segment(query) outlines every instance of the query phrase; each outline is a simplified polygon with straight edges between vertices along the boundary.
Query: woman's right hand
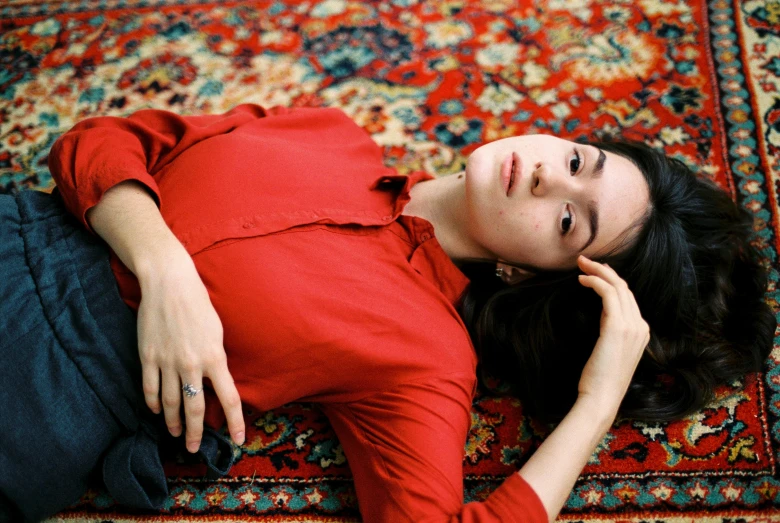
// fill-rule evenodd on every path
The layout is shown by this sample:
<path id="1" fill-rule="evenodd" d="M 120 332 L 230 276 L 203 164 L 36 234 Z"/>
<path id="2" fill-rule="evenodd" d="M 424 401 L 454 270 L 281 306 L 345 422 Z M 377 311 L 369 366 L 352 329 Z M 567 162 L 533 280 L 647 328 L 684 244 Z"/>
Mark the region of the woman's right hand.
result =
<path id="1" fill-rule="evenodd" d="M 594 262 L 581 255 L 578 259 L 578 265 L 585 274 L 579 277 L 582 285 L 593 289 L 602 299 L 603 307 L 600 325 L 600 336 L 589 359 L 584 367 L 579 384 L 579 401 L 594 402 L 608 416 L 615 417 L 621 402 L 627 391 L 635 370 L 650 339 L 649 327 L 642 317 L 633 294 L 624 280 L 610 266 Z"/>
<path id="2" fill-rule="evenodd" d="M 571 410 L 518 472 L 529 484 L 543 504 L 550 521 L 554 520 L 568 498 L 579 475 L 614 420 L 642 354 L 649 340 L 649 327 L 642 318 L 632 292 L 613 269 L 580 256 L 577 263 L 585 274 L 580 276 L 581 284 L 594 290 L 602 298 L 603 308 L 601 319 L 600 336 L 583 370 L 579 384 L 579 396 Z"/>
<path id="3" fill-rule="evenodd" d="M 189 452 L 196 452 L 201 442 L 205 409 L 204 393 L 199 393 L 192 397 L 183 397 L 182 386 L 188 383 L 197 389 L 203 389 L 203 378 L 208 377 L 221 403 L 233 441 L 239 445 L 244 443 L 245 427 L 239 394 L 229 371 L 223 343 L 223 331 L 222 324 L 191 258 L 185 253 L 154 265 L 162 268 L 146 274 L 140 279 L 141 295 L 137 318 L 139 351 L 142 366 L 143 386 L 146 403 L 153 412 L 159 413 L 162 408 L 169 431 L 176 438 L 183 432 L 180 409 L 183 400 L 186 423 L 186 442 Z"/>

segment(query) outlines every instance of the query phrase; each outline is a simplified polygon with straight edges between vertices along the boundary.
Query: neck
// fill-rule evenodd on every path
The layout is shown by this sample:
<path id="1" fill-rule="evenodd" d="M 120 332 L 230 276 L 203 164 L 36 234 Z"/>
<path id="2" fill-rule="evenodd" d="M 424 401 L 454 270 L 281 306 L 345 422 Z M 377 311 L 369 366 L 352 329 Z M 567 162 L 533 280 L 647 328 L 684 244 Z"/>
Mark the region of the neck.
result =
<path id="1" fill-rule="evenodd" d="M 461 173 L 439 177 L 432 180 L 418 183 L 412 187 L 410 194 L 410 200 L 405 207 L 402 214 L 422 218 L 428 221 L 433 225 L 437 240 L 447 255 L 456 263 L 467 258 L 489 258 L 489 254 L 472 240 L 468 233 L 468 213 L 466 212 L 465 173 Z"/>

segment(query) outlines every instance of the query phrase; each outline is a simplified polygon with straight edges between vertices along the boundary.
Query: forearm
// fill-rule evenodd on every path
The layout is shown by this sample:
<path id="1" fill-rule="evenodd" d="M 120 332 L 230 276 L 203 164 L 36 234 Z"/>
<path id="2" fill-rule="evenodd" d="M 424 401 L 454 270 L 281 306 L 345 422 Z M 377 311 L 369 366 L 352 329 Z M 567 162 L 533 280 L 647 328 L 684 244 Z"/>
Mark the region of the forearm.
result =
<path id="1" fill-rule="evenodd" d="M 105 240 L 120 259 L 136 276 L 142 283 L 161 268 L 166 268 L 190 256 L 164 221 L 156 203 L 140 182 L 128 180 L 118 184 L 106 191 L 99 203 L 87 211 L 86 216 L 88 223 L 98 235 Z"/>
<path id="2" fill-rule="evenodd" d="M 578 400 L 567 415 L 522 468 L 518 472 L 534 490 L 544 505 L 550 522 L 554 520 L 568 498 L 576 480 L 598 444 L 609 429 L 615 416 L 611 414 L 612 409 L 606 409 L 606 414 L 592 403 L 582 400 Z"/>

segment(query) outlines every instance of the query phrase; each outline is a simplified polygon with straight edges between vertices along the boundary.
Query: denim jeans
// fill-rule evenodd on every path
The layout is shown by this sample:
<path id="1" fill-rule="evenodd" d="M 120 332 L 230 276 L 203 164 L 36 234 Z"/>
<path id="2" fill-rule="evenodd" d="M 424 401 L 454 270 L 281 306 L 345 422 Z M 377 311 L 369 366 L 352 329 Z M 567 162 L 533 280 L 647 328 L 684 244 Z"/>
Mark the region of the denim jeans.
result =
<path id="1" fill-rule="evenodd" d="M 57 191 L 52 195 L 36 191 L 23 191 L 14 196 L 0 194 L 0 412 L 0 521 L 37 521 L 58 512 L 77 501 L 93 477 L 100 477 L 118 503 L 136 508 L 158 509 L 169 494 L 158 448 L 162 437 L 167 437 L 162 415 L 154 416 L 146 406 L 142 393 L 135 313 L 122 301 L 109 262 L 109 249 L 103 240 L 87 231 L 64 207 Z M 226 474 L 234 459 L 229 441 L 206 426 L 200 454 L 213 474 Z"/>

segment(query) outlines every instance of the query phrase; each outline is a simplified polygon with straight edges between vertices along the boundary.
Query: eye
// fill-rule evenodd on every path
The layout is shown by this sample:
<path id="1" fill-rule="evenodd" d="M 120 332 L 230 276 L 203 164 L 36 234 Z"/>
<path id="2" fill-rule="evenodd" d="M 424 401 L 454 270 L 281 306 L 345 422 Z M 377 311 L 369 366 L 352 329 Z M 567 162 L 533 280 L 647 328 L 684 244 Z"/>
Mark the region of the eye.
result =
<path id="1" fill-rule="evenodd" d="M 571 227 L 573 220 L 573 216 L 570 210 L 569 206 L 566 206 L 565 213 L 563 218 L 561 221 L 562 235 L 566 235 L 569 231 Z"/>
<path id="2" fill-rule="evenodd" d="M 576 175 L 580 168 L 582 163 L 580 154 L 575 148 L 574 153 L 574 157 L 570 161 L 570 168 L 572 175 Z"/>

